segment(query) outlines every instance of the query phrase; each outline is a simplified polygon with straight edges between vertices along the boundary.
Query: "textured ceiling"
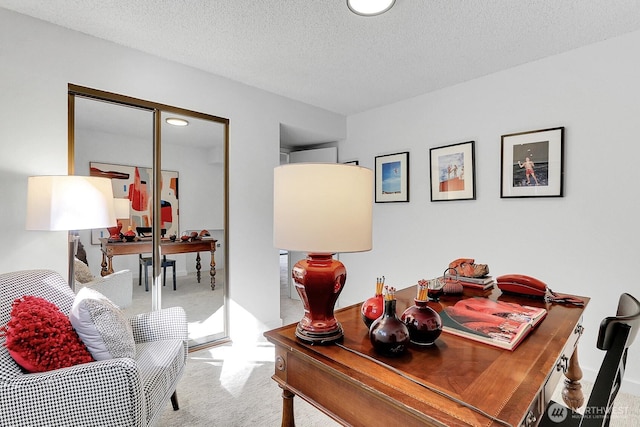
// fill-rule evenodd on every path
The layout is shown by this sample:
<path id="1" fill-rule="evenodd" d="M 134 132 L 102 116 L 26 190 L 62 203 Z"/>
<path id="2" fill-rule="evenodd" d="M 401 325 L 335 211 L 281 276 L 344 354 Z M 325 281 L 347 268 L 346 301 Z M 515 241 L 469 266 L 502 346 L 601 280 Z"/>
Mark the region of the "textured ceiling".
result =
<path id="1" fill-rule="evenodd" d="M 352 114 L 405 99 L 636 30 L 640 29 L 640 0 L 398 0 L 388 13 L 375 17 L 356 16 L 349 11 L 344 0 L 39 0 L 0 0 L 0 6 L 75 30 L 198 68 L 221 76 L 345 115 Z"/>

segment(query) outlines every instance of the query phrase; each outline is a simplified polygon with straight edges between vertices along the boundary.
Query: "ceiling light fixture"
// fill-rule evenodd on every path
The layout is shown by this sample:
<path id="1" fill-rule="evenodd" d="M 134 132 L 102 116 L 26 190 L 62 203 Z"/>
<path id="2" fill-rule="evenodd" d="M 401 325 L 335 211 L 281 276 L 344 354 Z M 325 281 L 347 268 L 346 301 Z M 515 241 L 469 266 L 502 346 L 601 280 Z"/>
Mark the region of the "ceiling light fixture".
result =
<path id="1" fill-rule="evenodd" d="M 386 12 L 395 4 L 395 0 L 347 0 L 347 6 L 353 13 L 364 16 L 372 16 L 379 15 Z"/>
<path id="2" fill-rule="evenodd" d="M 166 121 L 169 124 L 176 126 L 186 126 L 190 123 L 188 121 L 183 119 L 177 118 L 167 118 Z"/>

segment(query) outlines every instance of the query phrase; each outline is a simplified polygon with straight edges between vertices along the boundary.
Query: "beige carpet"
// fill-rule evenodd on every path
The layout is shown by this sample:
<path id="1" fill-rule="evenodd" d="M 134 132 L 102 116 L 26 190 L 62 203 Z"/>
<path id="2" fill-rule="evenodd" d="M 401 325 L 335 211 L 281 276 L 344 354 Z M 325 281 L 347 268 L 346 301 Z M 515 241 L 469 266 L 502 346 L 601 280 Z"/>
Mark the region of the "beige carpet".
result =
<path id="1" fill-rule="evenodd" d="M 169 403 L 158 425 L 163 427 L 186 426 L 212 426 L 227 427 L 280 426 L 282 409 L 281 390 L 271 378 L 274 372 L 274 348 L 266 343 L 248 348 L 239 348 L 229 345 L 206 350 L 201 350 L 190 355 L 186 371 L 177 389 L 180 406 L 179 411 L 173 411 Z M 337 426 L 338 424 L 299 398 L 294 398 L 294 409 L 297 427 L 322 427 Z"/>

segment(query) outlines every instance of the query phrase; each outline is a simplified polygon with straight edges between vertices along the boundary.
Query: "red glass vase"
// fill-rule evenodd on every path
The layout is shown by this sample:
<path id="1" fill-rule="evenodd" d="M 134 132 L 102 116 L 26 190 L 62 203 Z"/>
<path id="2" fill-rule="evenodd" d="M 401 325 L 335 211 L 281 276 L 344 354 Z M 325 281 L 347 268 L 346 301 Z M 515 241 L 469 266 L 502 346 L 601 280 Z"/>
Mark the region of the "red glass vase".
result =
<path id="1" fill-rule="evenodd" d="M 414 299 L 415 304 L 404 311 L 400 319 L 408 328 L 411 343 L 423 346 L 428 346 L 433 345 L 435 341 L 440 335 L 442 331 L 442 321 L 439 315 L 435 310 L 428 306 L 427 301 Z"/>
<path id="2" fill-rule="evenodd" d="M 367 327 L 370 328 L 371 324 L 383 314 L 384 310 L 384 304 L 383 295 L 377 293 L 373 296 L 364 301 L 361 307 L 361 315 L 362 319 Z"/>
<path id="3" fill-rule="evenodd" d="M 408 328 L 396 315 L 396 300 L 384 300 L 384 312 L 382 316 L 372 322 L 369 333 L 369 337 L 372 345 L 375 351 L 383 355 L 390 356 L 398 356 L 405 352 L 410 340 Z"/>

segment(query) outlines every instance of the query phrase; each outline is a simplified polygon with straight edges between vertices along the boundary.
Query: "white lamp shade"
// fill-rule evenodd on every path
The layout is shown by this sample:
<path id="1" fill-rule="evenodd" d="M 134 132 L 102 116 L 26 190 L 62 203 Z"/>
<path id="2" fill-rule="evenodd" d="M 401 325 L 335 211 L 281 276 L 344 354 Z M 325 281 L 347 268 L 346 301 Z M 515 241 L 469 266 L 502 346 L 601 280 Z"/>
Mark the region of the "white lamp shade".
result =
<path id="1" fill-rule="evenodd" d="M 130 217 L 130 202 L 128 199 L 120 198 L 114 198 L 113 201 L 114 205 L 115 217 L 117 219 L 126 219 Z"/>
<path id="2" fill-rule="evenodd" d="M 98 228 L 104 228 L 116 225 L 111 180 L 107 178 L 76 176 L 36 176 L 28 178 L 27 207 L 26 230 L 74 230 Z"/>
<path id="3" fill-rule="evenodd" d="M 318 253 L 356 252 L 371 250 L 372 244 L 373 172 L 369 169 L 357 166 L 340 164 L 299 163 L 280 166 L 274 169 L 274 246 L 281 249 Z"/>

